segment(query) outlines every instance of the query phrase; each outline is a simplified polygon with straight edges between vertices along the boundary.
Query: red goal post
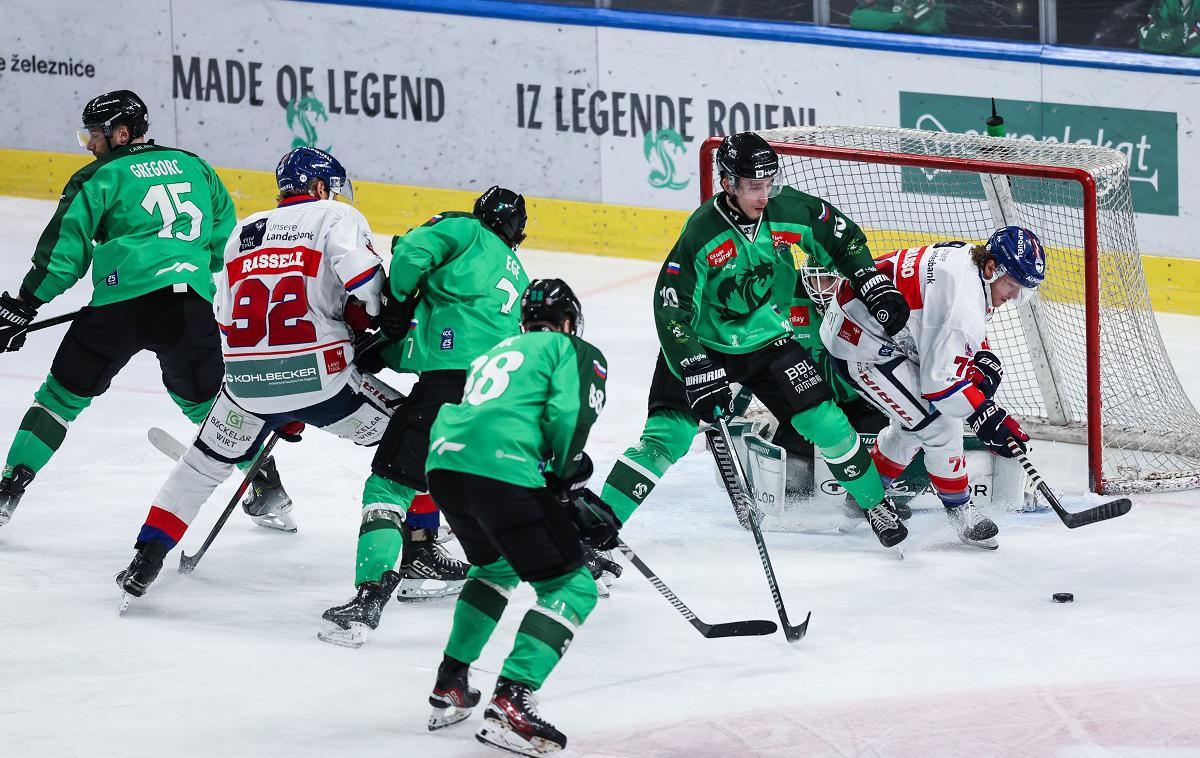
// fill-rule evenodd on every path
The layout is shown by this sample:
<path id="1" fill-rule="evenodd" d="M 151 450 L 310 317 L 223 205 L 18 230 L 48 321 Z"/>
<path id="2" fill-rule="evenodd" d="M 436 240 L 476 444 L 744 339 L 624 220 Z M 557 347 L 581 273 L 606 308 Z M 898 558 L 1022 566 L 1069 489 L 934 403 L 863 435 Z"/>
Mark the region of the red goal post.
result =
<path id="1" fill-rule="evenodd" d="M 1127 168 L 1123 154 L 1109 149 L 879 127 L 802 127 L 760 132 L 780 155 L 782 181 L 835 205 L 865 229 L 873 254 L 950 239 L 982 241 L 997 227 L 1022 223 L 1038 233 L 1048 250 L 1047 281 L 1034 303 L 998 311 L 989 330 L 989 342 L 999 349 L 1007 369 L 1000 400 L 1039 437 L 1086 444 L 1091 489 L 1101 493 L 1200 487 L 1200 417 L 1187 399 L 1171 366 L 1154 365 L 1166 357 L 1153 315 L 1137 249 Z M 721 137 L 710 137 L 700 150 L 701 197 L 704 201 L 720 189 L 713 158 Z M 1170 385 L 1158 398 L 1119 385 L 1148 378 L 1155 390 Z M 1162 414 L 1182 416 L 1176 430 L 1161 429 Z M 1133 373 L 1119 370 L 1122 359 L 1146 363 Z M 1144 346 L 1149 326 L 1157 344 Z M 1108 403 L 1119 407 L 1106 415 Z"/>

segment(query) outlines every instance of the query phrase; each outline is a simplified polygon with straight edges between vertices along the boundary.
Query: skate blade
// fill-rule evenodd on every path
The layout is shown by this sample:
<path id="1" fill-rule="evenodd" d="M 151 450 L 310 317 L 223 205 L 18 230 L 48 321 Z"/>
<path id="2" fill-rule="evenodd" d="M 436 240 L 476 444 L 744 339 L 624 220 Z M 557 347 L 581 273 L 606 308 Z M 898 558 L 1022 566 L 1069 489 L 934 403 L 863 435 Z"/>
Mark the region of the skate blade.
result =
<path id="1" fill-rule="evenodd" d="M 904 555 L 903 549 L 900 545 L 896 545 L 888 549 L 892 551 L 897 559 L 903 561 L 905 556 Z"/>
<path id="2" fill-rule="evenodd" d="M 466 580 L 445 581 L 422 578 L 403 578 L 397 591 L 396 599 L 401 602 L 424 602 L 459 595 Z M 434 585 L 426 586 L 426 582 L 434 582 Z"/>
<path id="3" fill-rule="evenodd" d="M 350 622 L 350 629 L 344 629 L 332 622 L 326 621 L 324 626 L 318 631 L 316 636 L 321 641 L 340 646 L 355 649 L 363 647 L 370 629 L 366 624 L 359 622 Z"/>
<path id="4" fill-rule="evenodd" d="M 290 514 L 283 514 L 269 513 L 261 516 L 250 516 L 253 522 L 259 526 L 270 529 L 287 533 L 296 533 L 298 529 L 295 521 Z"/>
<path id="5" fill-rule="evenodd" d="M 472 708 L 460 708 L 455 706 L 451 706 L 446 708 L 433 708 L 428 723 L 428 731 L 435 731 L 458 723 L 468 718 L 472 712 Z"/>
<path id="6" fill-rule="evenodd" d="M 609 584 L 604 581 L 602 576 L 601 578 L 593 579 L 597 588 L 598 596 L 601 598 L 608 598 L 611 594 L 609 588 Z"/>
<path id="7" fill-rule="evenodd" d="M 525 740 L 510 728 L 505 725 L 495 721 L 487 720 L 476 734 L 476 739 L 481 743 L 516 754 L 534 757 L 561 751 L 564 747 L 536 736 L 530 740 Z"/>
<path id="8" fill-rule="evenodd" d="M 990 538 L 983 540 L 972 540 L 961 535 L 960 536 L 960 541 L 965 545 L 986 550 L 994 550 L 998 549 L 998 541 L 994 538 Z"/>
<path id="9" fill-rule="evenodd" d="M 128 608 L 134 596 L 126 592 L 123 592 L 118 605 L 118 615 L 123 616 Z"/>

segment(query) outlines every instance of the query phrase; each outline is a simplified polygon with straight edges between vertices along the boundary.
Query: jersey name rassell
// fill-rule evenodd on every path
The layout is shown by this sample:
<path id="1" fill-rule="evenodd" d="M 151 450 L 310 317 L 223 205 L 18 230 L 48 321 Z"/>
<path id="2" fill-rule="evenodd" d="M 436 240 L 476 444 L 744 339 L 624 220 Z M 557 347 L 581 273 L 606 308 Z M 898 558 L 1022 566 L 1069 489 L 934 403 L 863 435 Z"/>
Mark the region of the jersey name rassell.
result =
<path id="1" fill-rule="evenodd" d="M 722 266 L 734 258 L 738 255 L 735 243 L 731 240 L 728 240 L 709 252 L 706 259 L 709 266 L 714 268 Z"/>
<path id="2" fill-rule="evenodd" d="M 185 173 L 180 167 L 177 159 L 171 159 L 134 163 L 129 166 L 131 173 L 140 178 L 149 179 L 164 176 L 179 176 Z"/>
<path id="3" fill-rule="evenodd" d="M 294 248 L 265 248 L 253 253 L 237 258 L 226 265 L 228 286 L 232 288 L 236 283 L 251 276 L 262 275 L 272 275 L 286 273 L 300 273 L 313 278 L 318 274 L 321 261 L 321 252 L 304 246 Z"/>

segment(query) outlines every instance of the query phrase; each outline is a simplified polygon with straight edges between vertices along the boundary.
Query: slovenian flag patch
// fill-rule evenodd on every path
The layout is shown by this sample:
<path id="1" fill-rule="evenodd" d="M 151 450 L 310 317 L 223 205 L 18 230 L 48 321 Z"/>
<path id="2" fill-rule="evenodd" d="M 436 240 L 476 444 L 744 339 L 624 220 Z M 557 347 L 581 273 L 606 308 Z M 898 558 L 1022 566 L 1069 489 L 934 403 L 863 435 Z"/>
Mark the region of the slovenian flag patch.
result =
<path id="1" fill-rule="evenodd" d="M 676 262 L 668 262 L 666 270 L 667 274 L 672 275 L 680 275 L 680 264 Z"/>
<path id="2" fill-rule="evenodd" d="M 829 215 L 829 209 L 826 204 L 822 203 L 821 214 L 820 212 L 819 219 L 820 221 L 824 221 L 828 219 Z"/>
<path id="3" fill-rule="evenodd" d="M 593 360 L 593 369 L 596 376 L 602 379 L 606 379 L 607 375 L 607 371 L 605 367 L 601 365 L 597 360 Z"/>
<path id="4" fill-rule="evenodd" d="M 409 330 L 415 329 L 418 325 L 418 320 L 414 318 L 410 321 Z"/>

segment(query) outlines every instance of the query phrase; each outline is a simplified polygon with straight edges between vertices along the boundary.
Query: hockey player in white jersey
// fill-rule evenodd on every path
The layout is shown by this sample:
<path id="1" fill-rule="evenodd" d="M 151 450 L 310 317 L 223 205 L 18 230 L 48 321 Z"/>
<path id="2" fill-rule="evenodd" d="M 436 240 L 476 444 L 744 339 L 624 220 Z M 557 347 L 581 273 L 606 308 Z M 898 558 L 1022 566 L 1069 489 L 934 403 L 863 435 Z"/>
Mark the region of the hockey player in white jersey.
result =
<path id="1" fill-rule="evenodd" d="M 907 326 L 893 337 L 886 334 L 844 281 L 838 286 L 821 328 L 821 338 L 841 371 L 859 392 L 890 417 L 890 425 L 880 433 L 871 455 L 886 485 L 893 482 L 922 448 L 931 482 L 962 542 L 994 550 L 998 526 L 973 508 L 963 448 L 963 419 L 992 453 L 1012 458 L 1009 442 L 1014 440 L 1022 450 L 1029 439 L 1016 420 L 992 399 L 1004 373 L 999 357 L 986 347 L 986 327 L 995 309 L 1036 290 L 1045 276 L 1045 250 L 1036 236 L 1028 229 L 1012 226 L 997 230 L 983 246 L 956 241 L 897 251 L 876 261 L 879 270 L 892 277 L 911 308 Z"/>
<path id="2" fill-rule="evenodd" d="M 378 444 L 391 413 L 388 403 L 400 397 L 393 389 L 354 368 L 353 323 L 362 330 L 379 311 L 385 278 L 381 257 L 373 250 L 371 230 L 362 214 L 350 205 L 334 200 L 335 195 L 353 201 L 352 186 L 338 161 L 323 151 L 303 146 L 286 154 L 277 168 L 278 208 L 251 215 L 236 227 L 225 248 L 223 281 L 218 283 L 215 306 L 223 343 L 226 377 L 222 387 L 192 446 L 188 448 L 155 498 L 135 543 L 137 554 L 128 568 L 117 575 L 117 582 L 128 595 L 141 596 L 160 571 L 165 554 L 176 545 L 212 491 L 229 476 L 235 464 L 252 458 L 272 431 L 291 439 L 308 423 L 363 445 Z"/>

